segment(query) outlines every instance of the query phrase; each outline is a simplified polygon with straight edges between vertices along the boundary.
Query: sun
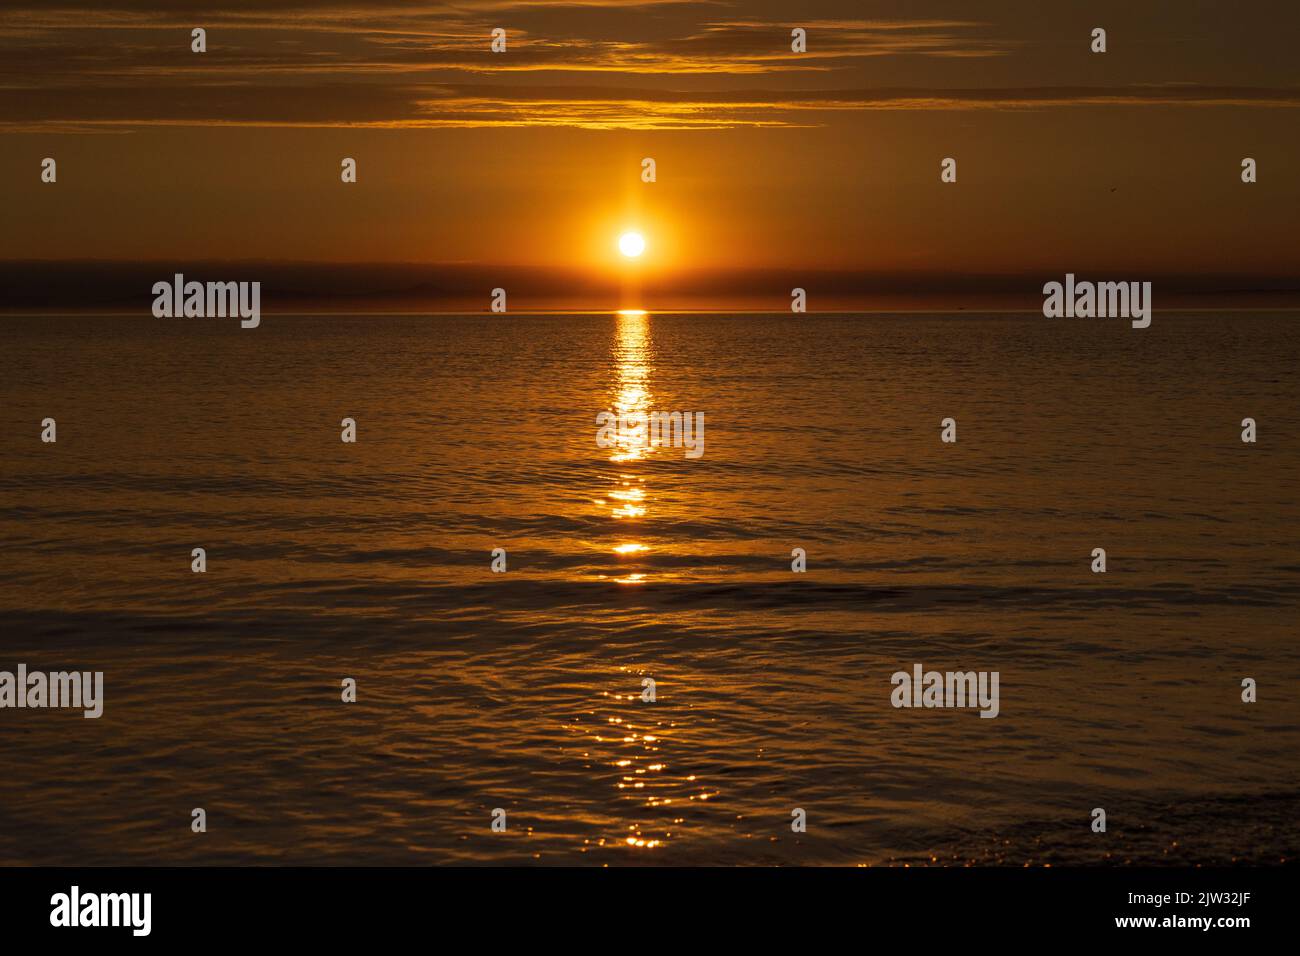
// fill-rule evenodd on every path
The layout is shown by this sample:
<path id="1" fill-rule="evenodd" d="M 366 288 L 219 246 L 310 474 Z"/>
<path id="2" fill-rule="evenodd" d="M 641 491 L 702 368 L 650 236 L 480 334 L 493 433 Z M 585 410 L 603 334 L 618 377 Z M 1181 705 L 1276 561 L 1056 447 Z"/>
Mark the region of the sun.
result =
<path id="1" fill-rule="evenodd" d="M 638 232 L 630 231 L 622 234 L 618 240 L 618 248 L 625 257 L 632 258 L 638 257 L 644 252 L 646 245 L 645 238 Z"/>

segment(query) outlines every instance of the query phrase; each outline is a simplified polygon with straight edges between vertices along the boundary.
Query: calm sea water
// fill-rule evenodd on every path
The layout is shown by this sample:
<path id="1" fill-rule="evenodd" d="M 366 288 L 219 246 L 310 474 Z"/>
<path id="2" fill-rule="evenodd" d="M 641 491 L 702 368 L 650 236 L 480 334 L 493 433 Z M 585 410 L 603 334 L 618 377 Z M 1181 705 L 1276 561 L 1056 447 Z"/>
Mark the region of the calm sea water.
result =
<path id="1" fill-rule="evenodd" d="M 1038 316 L 651 316 L 275 317 L 246 332 L 235 321 L 49 317 L 0 319 L 0 668 L 104 670 L 106 714 L 96 722 L 71 711 L 0 710 L 0 863 L 574 864 L 1278 862 L 1300 849 L 1299 393 L 1297 315 L 1160 313 L 1145 332 L 1118 321 L 1050 321 Z M 891 708 L 889 675 L 912 667 L 1000 671 L 1001 715 Z M 705 455 L 597 448 L 595 414 L 621 408 L 705 412 Z M 1241 678 L 1258 680 L 1259 703 L 1240 702 Z M 1092 548 L 1108 550 L 1108 574 L 1090 573 Z M 207 549 L 208 573 L 190 573 L 191 548 Z M 942 418 L 958 420 L 958 443 L 939 442 Z M 489 552 L 506 548 L 509 572 L 491 574 Z M 340 442 L 341 418 L 357 419 L 358 443 Z M 208 833 L 190 832 L 191 808 L 207 809 Z M 57 444 L 39 442 L 42 418 L 57 419 Z M 807 549 L 808 573 L 790 573 L 792 548 Z M 1108 833 L 1089 831 L 1092 808 L 1107 809 Z M 808 811 L 808 834 L 790 832 L 793 807 Z M 489 832 L 492 809 L 507 809 L 507 833 Z M 340 702 L 342 678 L 357 679 L 358 702 Z M 1239 440 L 1246 416 L 1258 421 L 1258 444 Z M 657 702 L 639 700 L 645 676 L 657 681 Z"/>

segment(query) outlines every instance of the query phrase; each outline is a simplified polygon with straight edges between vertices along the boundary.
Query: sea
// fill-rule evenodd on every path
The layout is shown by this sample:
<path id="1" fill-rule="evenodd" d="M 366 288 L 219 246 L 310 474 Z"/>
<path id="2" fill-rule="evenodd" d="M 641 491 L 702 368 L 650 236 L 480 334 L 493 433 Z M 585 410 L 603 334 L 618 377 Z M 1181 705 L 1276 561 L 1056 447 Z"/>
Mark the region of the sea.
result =
<path id="1" fill-rule="evenodd" d="M 1046 319 L 1040 314 L 680 314 L 628 313 L 465 315 L 265 315 L 255 330 L 231 320 L 56 314 L 0 317 L 0 670 L 103 672 L 103 717 L 70 709 L 0 708 L 0 865 L 1177 865 L 1293 862 L 1300 851 L 1300 383 L 1300 313 L 1158 311 L 1147 330 L 1113 319 Z M 971 707 L 895 708 L 893 674 L 923 670 L 999 674 L 999 715 L 987 720 Z M 703 450 L 598 439 L 598 415 L 676 411 L 704 415 Z"/>

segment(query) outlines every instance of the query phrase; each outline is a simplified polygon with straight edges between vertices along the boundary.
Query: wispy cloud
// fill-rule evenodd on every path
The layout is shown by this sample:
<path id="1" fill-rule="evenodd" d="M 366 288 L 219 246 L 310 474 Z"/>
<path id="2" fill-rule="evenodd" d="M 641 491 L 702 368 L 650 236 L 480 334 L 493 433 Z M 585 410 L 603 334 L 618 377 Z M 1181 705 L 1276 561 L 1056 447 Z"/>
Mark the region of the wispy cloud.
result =
<path id="1" fill-rule="evenodd" d="M 147 126 L 254 126 L 409 128 L 522 126 L 604 129 L 697 130 L 739 127 L 803 127 L 827 124 L 836 114 L 889 110 L 969 111 L 984 110 L 1017 111 L 1104 106 L 1142 106 L 1300 108 L 1300 90 L 1177 86 L 1163 87 L 928 90 L 843 90 L 780 92 L 765 90 L 716 92 L 636 89 L 605 90 L 579 86 L 535 87 L 463 84 L 332 89 L 323 95 L 311 87 L 248 86 L 200 86 L 104 87 L 88 93 L 60 90 L 22 96 L 0 89 L 0 104 L 8 131 L 118 131 Z"/>
<path id="2" fill-rule="evenodd" d="M 1300 104 L 1300 90 L 1195 84 L 991 88 L 975 73 L 969 87 L 937 88 L 867 83 L 881 58 L 983 62 L 1012 55 L 1024 41 L 998 38 L 988 22 L 947 18 L 895 20 L 813 17 L 800 21 L 811 37 L 806 55 L 792 55 L 788 24 L 738 15 L 745 4 L 594 0 L 542 5 L 492 1 L 473 5 L 419 4 L 360 9 L 346 0 L 274 0 L 216 10 L 196 6 L 190 13 L 160 12 L 147 2 L 109 0 L 99 5 L 34 4 L 10 10 L 0 25 L 0 129 L 11 131 L 118 131 L 156 125 L 437 127 L 442 126 L 561 126 L 587 128 L 674 129 L 820 125 L 845 112 L 880 110 L 1018 110 L 1113 104 L 1293 108 Z M 509 53 L 492 55 L 487 42 L 495 25 L 509 29 Z M 189 51 L 189 30 L 196 25 L 208 30 L 209 52 L 198 56 Z"/>

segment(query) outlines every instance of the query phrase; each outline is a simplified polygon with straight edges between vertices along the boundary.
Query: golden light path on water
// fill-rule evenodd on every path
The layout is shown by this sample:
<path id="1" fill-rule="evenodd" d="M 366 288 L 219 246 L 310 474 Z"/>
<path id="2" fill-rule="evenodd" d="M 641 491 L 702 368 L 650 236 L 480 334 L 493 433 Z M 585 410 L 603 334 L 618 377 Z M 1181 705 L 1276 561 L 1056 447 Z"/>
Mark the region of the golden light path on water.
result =
<path id="1" fill-rule="evenodd" d="M 617 833 L 584 841 L 583 851 L 618 846 L 635 850 L 655 850 L 671 840 L 686 818 L 682 815 L 693 802 L 714 799 L 719 791 L 704 787 L 693 774 L 683 774 L 671 764 L 672 745 L 677 735 L 687 730 L 676 720 L 659 717 L 659 705 L 642 697 L 650 692 L 645 680 L 658 678 L 642 667 L 622 666 L 616 689 L 601 692 L 594 707 L 568 728 L 585 736 L 589 749 L 585 756 L 610 769 L 619 798 L 639 808 L 638 814 L 620 814 Z M 648 514 L 647 487 L 636 467 L 655 451 L 643 432 L 620 433 L 608 459 L 616 470 L 608 477 L 613 486 L 600 501 L 610 505 L 610 516 L 623 533 L 612 550 L 619 560 L 647 553 L 648 546 L 634 539 L 638 522 Z M 647 416 L 652 409 L 650 383 L 652 368 L 648 313 L 638 310 L 626 310 L 616 314 L 617 327 L 612 352 L 613 384 L 611 409 L 616 415 L 635 414 Z M 646 571 L 630 571 L 612 578 L 621 585 L 635 585 L 647 580 Z"/>
<path id="2" fill-rule="evenodd" d="M 676 737 L 690 730 L 677 720 L 655 717 L 656 704 L 642 699 L 643 691 L 636 690 L 651 673 L 642 667 L 622 666 L 617 690 L 601 692 L 596 706 L 567 727 L 586 736 L 588 749 L 583 755 L 612 772 L 601 777 L 611 779 L 620 801 L 630 808 L 609 822 L 609 834 L 583 840 L 582 852 L 614 847 L 645 851 L 660 848 L 680 833 L 692 805 L 716 799 L 721 792 L 702 783 L 694 773 L 684 773 L 671 758 Z"/>
<path id="3" fill-rule="evenodd" d="M 616 339 L 613 354 L 616 380 L 612 411 L 620 424 L 629 416 L 644 418 L 651 411 L 649 331 L 649 317 L 643 310 L 625 310 L 617 313 Z M 611 512 L 614 519 L 630 521 L 643 518 L 647 515 L 645 479 L 624 466 L 611 479 L 615 486 L 606 495 L 615 504 Z M 646 429 L 625 429 L 619 426 L 610 462 L 616 465 L 628 466 L 645 459 L 653 450 L 646 440 Z M 647 551 L 647 545 L 628 540 L 614 547 L 615 554 L 628 555 Z M 645 573 L 633 572 L 615 579 L 624 584 L 635 584 L 645 580 Z"/>

